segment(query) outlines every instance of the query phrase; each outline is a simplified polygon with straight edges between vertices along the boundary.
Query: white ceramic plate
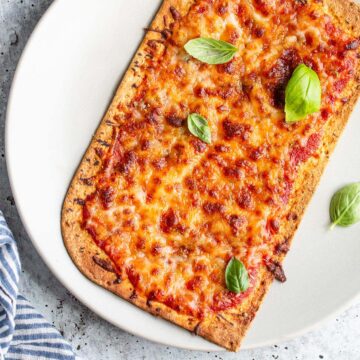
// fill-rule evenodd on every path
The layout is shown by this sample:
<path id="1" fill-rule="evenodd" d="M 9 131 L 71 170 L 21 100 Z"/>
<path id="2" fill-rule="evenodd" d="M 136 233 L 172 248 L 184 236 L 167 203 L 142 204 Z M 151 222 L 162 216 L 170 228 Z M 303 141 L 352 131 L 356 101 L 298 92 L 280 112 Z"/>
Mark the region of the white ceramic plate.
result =
<path id="1" fill-rule="evenodd" d="M 219 348 L 167 322 L 149 315 L 87 280 L 72 263 L 63 245 L 60 229 L 60 210 L 68 185 L 91 138 L 108 105 L 126 67 L 143 36 L 143 28 L 148 25 L 159 5 L 159 0 L 106 0 L 57 0 L 43 18 L 31 38 L 21 60 L 14 81 L 8 108 L 6 132 L 6 153 L 10 178 L 18 209 L 24 224 L 36 248 L 51 270 L 74 295 L 95 312 L 112 323 L 132 333 L 160 343 L 191 349 L 214 351 Z M 282 285 L 273 285 L 244 343 L 244 349 L 277 343 L 301 333 L 349 305 L 360 292 L 360 226 L 328 231 L 328 208 L 330 197 L 339 186 L 360 179 L 359 107 L 352 117 L 302 223 L 285 264 L 288 281 Z"/>

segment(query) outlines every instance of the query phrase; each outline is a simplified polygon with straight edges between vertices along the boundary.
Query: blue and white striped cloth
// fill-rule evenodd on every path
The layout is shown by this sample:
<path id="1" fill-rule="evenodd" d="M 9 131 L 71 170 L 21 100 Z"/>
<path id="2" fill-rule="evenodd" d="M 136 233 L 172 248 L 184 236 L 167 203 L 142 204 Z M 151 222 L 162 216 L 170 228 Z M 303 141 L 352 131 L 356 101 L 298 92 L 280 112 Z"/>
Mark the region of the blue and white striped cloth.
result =
<path id="1" fill-rule="evenodd" d="M 44 359 L 69 360 L 78 359 L 73 352 L 71 347 L 54 327 L 41 315 L 37 312 L 23 296 L 18 294 L 18 285 L 21 266 L 16 243 L 11 232 L 8 227 L 1 211 L 0 212 L 0 360 L 35 360 Z"/>

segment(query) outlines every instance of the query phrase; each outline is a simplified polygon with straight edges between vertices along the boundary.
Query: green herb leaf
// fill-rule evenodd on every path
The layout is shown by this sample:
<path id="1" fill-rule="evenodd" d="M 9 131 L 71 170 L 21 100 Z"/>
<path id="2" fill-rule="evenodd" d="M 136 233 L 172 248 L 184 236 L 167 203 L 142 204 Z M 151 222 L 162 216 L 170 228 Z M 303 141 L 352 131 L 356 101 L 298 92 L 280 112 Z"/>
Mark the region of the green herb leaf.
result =
<path id="1" fill-rule="evenodd" d="M 184 47 L 187 53 L 202 62 L 209 64 L 221 64 L 229 62 L 234 56 L 238 49 L 231 44 L 224 41 L 207 38 L 203 38 L 199 38 L 193 39 L 187 42 Z"/>
<path id="2" fill-rule="evenodd" d="M 195 136 L 199 138 L 204 142 L 210 144 L 211 142 L 211 135 L 210 128 L 206 119 L 200 115 L 196 113 L 193 113 L 188 116 L 187 121 L 188 128 L 191 133 Z"/>
<path id="3" fill-rule="evenodd" d="M 331 229 L 336 226 L 340 226 L 345 227 L 352 225 L 360 221 L 360 183 L 354 183 L 346 186 L 337 191 L 333 196 L 331 200 L 330 207 L 330 216 L 332 223 Z"/>
<path id="4" fill-rule="evenodd" d="M 298 121 L 315 112 L 319 111 L 321 104 L 321 85 L 317 73 L 310 68 L 303 64 L 300 64 L 294 71 L 290 80 L 287 85 L 285 93 L 285 103 L 286 123 L 293 123 Z"/>
<path id="5" fill-rule="evenodd" d="M 226 268 L 225 274 L 226 288 L 232 292 L 237 293 L 243 292 L 247 290 L 249 286 L 249 279 L 247 271 L 243 263 L 234 257 L 229 261 L 229 262 Z"/>

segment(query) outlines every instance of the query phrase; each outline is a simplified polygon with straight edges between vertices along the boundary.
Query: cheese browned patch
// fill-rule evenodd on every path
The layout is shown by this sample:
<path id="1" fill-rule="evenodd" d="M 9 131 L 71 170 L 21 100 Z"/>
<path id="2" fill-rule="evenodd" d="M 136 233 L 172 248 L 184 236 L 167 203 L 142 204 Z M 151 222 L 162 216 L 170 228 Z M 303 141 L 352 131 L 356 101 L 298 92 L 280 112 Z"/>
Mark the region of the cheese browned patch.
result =
<path id="1" fill-rule="evenodd" d="M 280 265 L 306 206 L 319 180 L 321 173 L 358 97 L 360 14 L 359 7 L 350 1 L 338 0 L 165 0 L 121 84 L 71 184 L 63 207 L 62 228 L 65 244 L 72 258 L 81 271 L 93 281 L 150 312 L 170 320 L 230 350 L 237 349 L 274 275 L 284 282 L 285 276 Z M 321 110 L 298 123 L 289 125 L 284 122 L 284 90 L 293 70 L 302 62 L 316 71 L 320 79 L 323 93 Z M 200 36 L 224 40 L 236 46 L 238 51 L 231 62 L 221 65 L 207 65 L 189 56 L 182 48 L 187 41 Z M 241 260 L 247 268 L 250 278 L 250 288 L 237 296 L 226 289 L 224 275 L 226 264 L 233 255 Z M 212 144 L 206 144 L 190 134 L 186 126 L 187 115 L 196 112 L 208 119 L 212 135 Z"/>

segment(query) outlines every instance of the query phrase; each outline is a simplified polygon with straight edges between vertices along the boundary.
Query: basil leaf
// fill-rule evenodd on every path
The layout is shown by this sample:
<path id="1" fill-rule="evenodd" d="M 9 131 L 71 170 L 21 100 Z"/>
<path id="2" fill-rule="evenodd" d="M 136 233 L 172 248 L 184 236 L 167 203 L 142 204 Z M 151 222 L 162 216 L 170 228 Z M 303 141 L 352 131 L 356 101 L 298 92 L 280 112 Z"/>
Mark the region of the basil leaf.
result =
<path id="1" fill-rule="evenodd" d="M 203 38 L 199 38 L 193 39 L 187 42 L 184 47 L 187 53 L 202 62 L 209 64 L 221 64 L 229 62 L 234 56 L 238 49 L 231 44 L 224 41 L 207 38 Z"/>
<path id="2" fill-rule="evenodd" d="M 242 262 L 233 257 L 229 262 L 226 268 L 225 274 L 226 288 L 232 292 L 237 293 L 243 292 L 247 290 L 249 286 L 249 280 L 247 270 Z"/>
<path id="3" fill-rule="evenodd" d="M 287 85 L 285 93 L 285 103 L 286 123 L 293 123 L 298 121 L 315 112 L 319 111 L 321 104 L 321 85 L 317 73 L 310 68 L 303 64 L 300 64 L 294 71 L 290 80 Z"/>
<path id="4" fill-rule="evenodd" d="M 354 183 L 346 186 L 337 191 L 333 196 L 331 200 L 330 207 L 330 216 L 332 223 L 331 229 L 336 226 L 340 226 L 345 227 L 352 225 L 360 221 L 360 183 Z"/>
<path id="5" fill-rule="evenodd" d="M 211 135 L 210 128 L 206 119 L 200 115 L 196 113 L 193 113 L 188 116 L 187 121 L 188 128 L 191 134 L 199 138 L 204 142 L 210 144 L 211 142 Z"/>

